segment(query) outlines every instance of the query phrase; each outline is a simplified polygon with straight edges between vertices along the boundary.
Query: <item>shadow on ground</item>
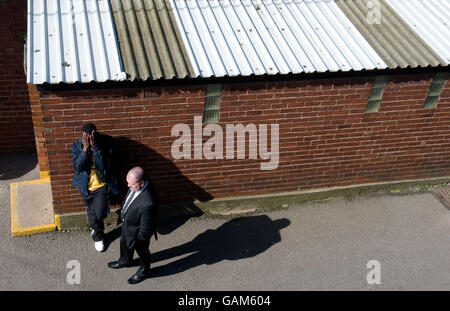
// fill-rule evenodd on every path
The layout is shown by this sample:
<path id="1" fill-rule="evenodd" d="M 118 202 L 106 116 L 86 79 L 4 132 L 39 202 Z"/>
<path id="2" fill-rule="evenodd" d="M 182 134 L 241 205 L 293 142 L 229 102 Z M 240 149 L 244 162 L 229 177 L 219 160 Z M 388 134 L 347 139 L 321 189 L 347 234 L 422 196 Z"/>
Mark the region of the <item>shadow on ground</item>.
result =
<path id="1" fill-rule="evenodd" d="M 161 277 L 176 274 L 204 264 L 211 265 L 219 262 L 223 260 L 236 260 L 253 257 L 265 251 L 277 243 L 281 241 L 280 230 L 290 225 L 290 221 L 285 218 L 274 220 L 265 215 L 253 216 L 236 218 L 227 222 L 216 229 L 209 229 L 200 234 L 191 241 L 175 247 L 152 254 L 152 267 L 154 263 L 189 254 L 188 256 L 161 266 L 153 267 L 151 277 Z M 108 247 L 115 239 L 120 238 L 122 228 L 119 227 L 106 234 L 106 246 Z M 159 231 L 172 231 L 171 227 L 180 227 L 177 222 L 171 224 L 169 220 L 167 223 L 160 225 Z M 140 266 L 139 258 L 134 258 L 132 266 Z M 184 221 L 181 218 L 177 221 Z"/>
<path id="2" fill-rule="evenodd" d="M 38 164 L 37 154 L 33 152 L 29 152 L 27 153 L 18 153 L 4 154 L 0 154 L 0 180 L 6 180 L 19 178 L 33 170 Z"/>
<path id="3" fill-rule="evenodd" d="M 289 220 L 284 218 L 272 221 L 267 215 L 260 215 L 258 216 L 240 217 L 227 222 L 216 229 L 209 229 L 200 234 L 191 241 L 175 247 L 152 254 L 152 264 L 180 256 L 190 254 L 190 255 L 167 264 L 152 268 L 152 277 L 159 277 L 171 275 L 179 273 L 204 264 L 211 265 L 219 262 L 223 260 L 238 260 L 253 257 L 265 251 L 277 243 L 281 241 L 280 230 L 286 227 L 290 224 Z"/>

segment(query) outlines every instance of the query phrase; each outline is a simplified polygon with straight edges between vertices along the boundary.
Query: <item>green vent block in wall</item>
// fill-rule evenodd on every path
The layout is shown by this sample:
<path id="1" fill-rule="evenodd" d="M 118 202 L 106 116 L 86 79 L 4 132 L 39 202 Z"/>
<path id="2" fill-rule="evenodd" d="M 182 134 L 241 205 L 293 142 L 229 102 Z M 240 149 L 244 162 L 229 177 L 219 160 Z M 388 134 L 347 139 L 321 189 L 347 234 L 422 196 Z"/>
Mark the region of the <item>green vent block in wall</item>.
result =
<path id="1" fill-rule="evenodd" d="M 388 76 L 380 76 L 376 77 L 367 102 L 365 112 L 368 113 L 374 113 L 378 112 L 380 105 L 384 92 L 385 87 L 388 81 Z"/>
<path id="2" fill-rule="evenodd" d="M 204 108 L 203 123 L 218 123 L 219 117 L 220 107 L 220 103 L 222 87 L 220 84 L 216 84 L 212 85 L 208 85 L 206 89 L 205 102 Z"/>
<path id="3" fill-rule="evenodd" d="M 449 75 L 446 71 L 445 73 L 437 73 L 434 77 L 432 82 L 430 88 L 423 106 L 423 108 L 432 109 L 436 108 L 441 94 Z"/>

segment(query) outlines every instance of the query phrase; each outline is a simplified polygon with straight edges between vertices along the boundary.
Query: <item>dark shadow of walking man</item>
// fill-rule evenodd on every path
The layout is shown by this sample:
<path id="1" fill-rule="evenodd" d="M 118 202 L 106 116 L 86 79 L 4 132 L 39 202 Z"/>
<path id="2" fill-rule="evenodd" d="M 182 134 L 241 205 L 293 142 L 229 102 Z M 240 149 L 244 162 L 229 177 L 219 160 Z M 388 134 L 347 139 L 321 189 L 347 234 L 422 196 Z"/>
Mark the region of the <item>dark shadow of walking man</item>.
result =
<path id="1" fill-rule="evenodd" d="M 152 254 L 152 265 L 156 262 L 165 260 L 187 254 L 188 256 L 161 266 L 156 267 L 152 269 L 152 277 L 159 277 L 171 275 L 185 271 L 203 264 L 211 265 L 219 262 L 223 260 L 238 260 L 255 256 L 265 251 L 275 244 L 281 241 L 280 229 L 287 227 L 291 222 L 285 218 L 272 221 L 268 216 L 264 215 L 256 216 L 243 217 L 231 220 L 216 229 L 209 229 L 200 234 L 191 241 L 182 245 L 178 246 Z"/>

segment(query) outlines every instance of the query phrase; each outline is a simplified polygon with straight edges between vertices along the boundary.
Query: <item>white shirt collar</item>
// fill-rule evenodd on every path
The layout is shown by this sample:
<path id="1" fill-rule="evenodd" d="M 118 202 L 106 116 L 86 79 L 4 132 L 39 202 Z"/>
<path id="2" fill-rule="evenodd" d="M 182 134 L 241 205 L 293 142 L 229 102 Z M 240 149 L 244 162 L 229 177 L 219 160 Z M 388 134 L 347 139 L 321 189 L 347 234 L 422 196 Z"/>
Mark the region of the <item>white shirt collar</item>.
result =
<path id="1" fill-rule="evenodd" d="M 131 204 L 131 202 L 133 202 L 140 194 L 141 193 L 146 189 L 148 185 L 148 181 L 147 180 L 144 186 L 144 187 L 137 191 L 136 192 L 136 193 L 132 199 L 129 204 Z M 130 194 L 128 195 L 131 195 L 132 194 L 130 190 Z"/>

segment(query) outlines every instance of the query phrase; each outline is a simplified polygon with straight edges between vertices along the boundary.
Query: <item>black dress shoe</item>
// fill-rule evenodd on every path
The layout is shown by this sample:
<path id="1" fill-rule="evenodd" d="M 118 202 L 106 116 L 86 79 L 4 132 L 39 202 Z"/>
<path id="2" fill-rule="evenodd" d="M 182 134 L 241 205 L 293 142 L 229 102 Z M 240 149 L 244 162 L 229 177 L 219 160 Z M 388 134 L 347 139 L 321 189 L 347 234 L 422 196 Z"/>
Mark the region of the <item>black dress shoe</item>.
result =
<path id="1" fill-rule="evenodd" d="M 149 275 L 145 276 L 139 276 L 136 274 L 132 276 L 132 277 L 128 279 L 128 283 L 132 285 L 135 284 L 139 283 L 143 281 L 147 278 L 149 277 Z"/>
<path id="2" fill-rule="evenodd" d="M 125 264 L 121 263 L 118 261 L 108 262 L 108 267 L 114 269 L 118 269 L 126 267 L 127 267 L 131 266 L 129 264 Z"/>

